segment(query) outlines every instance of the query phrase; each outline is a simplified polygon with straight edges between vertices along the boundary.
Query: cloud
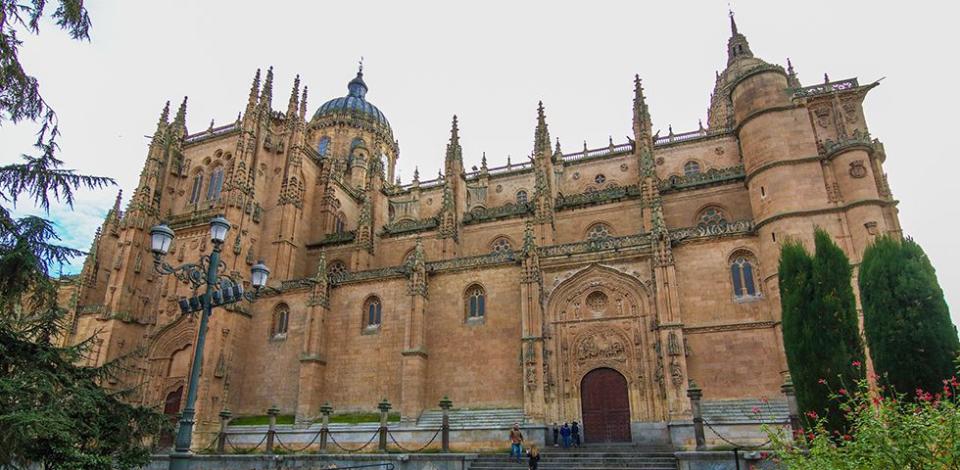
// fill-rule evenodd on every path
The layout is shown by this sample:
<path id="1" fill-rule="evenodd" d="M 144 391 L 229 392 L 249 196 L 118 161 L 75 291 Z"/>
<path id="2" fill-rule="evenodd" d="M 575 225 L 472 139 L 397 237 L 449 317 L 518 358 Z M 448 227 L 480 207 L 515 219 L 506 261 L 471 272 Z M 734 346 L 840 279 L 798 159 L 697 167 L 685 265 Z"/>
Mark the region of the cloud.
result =
<path id="1" fill-rule="evenodd" d="M 89 250 L 97 228 L 102 224 L 108 212 L 113 205 L 117 193 L 112 188 L 96 191 L 82 191 L 78 192 L 73 208 L 63 204 L 51 204 L 49 214 L 38 208 L 21 204 L 11 212 L 15 218 L 30 215 L 44 218 L 53 222 L 56 231 L 61 240 L 59 244 L 72 248 L 80 250 L 85 252 Z M 62 267 L 62 274 L 78 274 L 82 268 L 84 257 L 80 256 L 73 259 Z"/>

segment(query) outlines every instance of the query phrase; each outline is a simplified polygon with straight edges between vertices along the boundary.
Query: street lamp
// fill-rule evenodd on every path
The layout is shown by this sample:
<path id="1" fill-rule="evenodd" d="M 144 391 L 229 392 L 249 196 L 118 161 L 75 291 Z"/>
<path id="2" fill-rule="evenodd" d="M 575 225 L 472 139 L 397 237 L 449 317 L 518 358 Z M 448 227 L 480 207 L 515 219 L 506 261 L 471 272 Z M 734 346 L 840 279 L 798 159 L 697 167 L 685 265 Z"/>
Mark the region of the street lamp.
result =
<path id="1" fill-rule="evenodd" d="M 182 282 L 189 283 L 195 291 L 206 284 L 206 293 L 179 300 L 180 309 L 184 314 L 202 311 L 194 356 L 191 368 L 186 401 L 176 438 L 174 451 L 170 456 L 170 470 L 186 470 L 190 468 L 192 432 L 194 423 L 196 397 L 208 319 L 213 307 L 227 305 L 243 300 L 254 301 L 257 292 L 266 285 L 270 271 L 261 260 L 251 268 L 251 285 L 255 288 L 253 293 L 245 292 L 240 281 L 221 273 L 226 271 L 226 265 L 220 261 L 220 253 L 231 224 L 221 214 L 210 221 L 210 233 L 213 249 L 210 255 L 202 255 L 199 263 L 189 263 L 174 267 L 164 262 L 162 258 L 168 253 L 175 234 L 167 225 L 162 223 L 151 228 L 151 251 L 153 252 L 155 269 L 161 275 L 173 275 Z"/>

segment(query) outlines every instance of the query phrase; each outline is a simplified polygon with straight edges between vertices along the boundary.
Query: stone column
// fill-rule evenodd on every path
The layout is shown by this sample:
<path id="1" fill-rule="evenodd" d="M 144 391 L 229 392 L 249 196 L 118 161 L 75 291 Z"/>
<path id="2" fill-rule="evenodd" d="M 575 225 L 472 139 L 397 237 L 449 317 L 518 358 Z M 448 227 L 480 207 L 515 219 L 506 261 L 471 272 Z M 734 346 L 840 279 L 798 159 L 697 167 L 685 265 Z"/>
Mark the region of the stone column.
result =
<path id="1" fill-rule="evenodd" d="M 267 412 L 269 417 L 269 426 L 267 434 L 266 443 L 266 454 L 272 454 L 273 452 L 274 443 L 276 431 L 276 421 L 279 411 L 276 406 L 272 406 Z"/>
<path id="2" fill-rule="evenodd" d="M 388 414 L 391 408 L 391 404 L 384 398 L 378 405 L 380 412 L 379 445 L 379 450 L 386 453 L 387 447 L 387 434 L 388 430 L 387 426 L 388 418 Z"/>
<path id="3" fill-rule="evenodd" d="M 415 421 L 424 408 L 424 397 L 426 386 L 426 378 L 428 354 L 426 347 L 426 322 L 425 311 L 428 300 L 428 291 L 425 252 L 422 240 L 417 238 L 408 281 L 408 293 L 410 297 L 410 311 L 405 323 L 402 355 L 401 396 L 400 410 L 402 420 Z"/>
<path id="4" fill-rule="evenodd" d="M 320 409 L 322 417 L 321 433 L 320 438 L 320 452 L 326 452 L 329 429 L 329 418 L 332 413 L 333 409 L 328 402 L 325 402 Z"/>
<path id="5" fill-rule="evenodd" d="M 219 414 L 220 418 L 220 431 L 218 435 L 217 448 L 217 454 L 223 454 L 225 450 L 226 436 L 226 429 L 229 423 L 230 419 L 232 415 L 228 409 L 224 408 Z"/>
<path id="6" fill-rule="evenodd" d="M 316 273 L 313 279 L 315 283 L 308 301 L 307 322 L 300 359 L 299 378 L 296 417 L 296 423 L 309 426 L 315 417 L 319 407 L 319 401 L 324 391 L 326 363 L 324 318 L 329 315 L 329 306 L 330 286 L 326 268 L 325 254 L 321 253 Z"/>
<path id="7" fill-rule="evenodd" d="M 784 384 L 781 385 L 781 389 L 786 397 L 789 411 L 789 421 L 793 435 L 802 432 L 802 428 L 799 416 L 799 407 L 796 399 L 794 387 L 792 379 L 787 373 Z"/>
<path id="8" fill-rule="evenodd" d="M 439 402 L 439 406 L 442 410 L 442 426 L 441 430 L 442 434 L 442 452 L 449 452 L 449 432 L 450 428 L 449 423 L 449 411 L 452 407 L 452 401 L 445 395 L 444 398 Z"/>
<path id="9" fill-rule="evenodd" d="M 705 443 L 704 424 L 702 416 L 701 405 L 702 391 L 691 378 L 688 383 L 687 395 L 690 400 L 691 407 L 693 418 L 696 447 L 698 451 L 706 449 Z"/>

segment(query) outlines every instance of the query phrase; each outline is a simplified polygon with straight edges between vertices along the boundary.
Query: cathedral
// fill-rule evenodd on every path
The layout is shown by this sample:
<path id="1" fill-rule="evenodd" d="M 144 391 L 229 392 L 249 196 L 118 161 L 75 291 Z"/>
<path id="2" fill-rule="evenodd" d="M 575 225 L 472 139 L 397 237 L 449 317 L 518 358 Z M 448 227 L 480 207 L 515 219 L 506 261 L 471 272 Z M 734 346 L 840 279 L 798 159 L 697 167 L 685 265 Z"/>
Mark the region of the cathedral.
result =
<path id="1" fill-rule="evenodd" d="M 239 416 L 263 415 L 272 406 L 301 423 L 316 421 L 325 402 L 338 412 L 371 411 L 386 398 L 404 423 L 415 423 L 447 397 L 461 410 L 516 410 L 526 423 L 582 421 L 587 442 L 640 441 L 691 422 L 690 387 L 702 389 L 705 402 L 779 401 L 788 375 L 782 340 L 777 275 L 780 243 L 794 238 L 811 247 L 815 226 L 829 232 L 856 265 L 873 237 L 900 233 L 896 206 L 883 171 L 884 148 L 868 131 L 861 103 L 876 83 L 861 85 L 855 78 L 803 86 L 789 61 L 786 68 L 756 58 L 732 17 L 726 68 L 716 76 L 705 125 L 685 133 L 654 134 L 641 80 L 633 79 L 632 138 L 598 148 L 564 149 L 550 135 L 545 105 L 537 106 L 529 160 L 466 167 L 454 115 L 439 177 L 402 182 L 396 175 L 401 148 L 385 113 L 373 104 L 362 68 L 347 85 L 346 93 L 311 109 L 297 77 L 284 110 L 275 110 L 273 72 L 256 72 L 243 112 L 234 123 L 190 133 L 185 126 L 186 100 L 171 114 L 168 102 L 152 136 L 138 184 L 125 209 L 119 197 L 97 233 L 81 273 L 64 286 L 72 297 L 70 343 L 94 337 L 87 361 L 96 365 L 127 355 L 132 367 L 102 385 L 135 391 L 131 399 L 175 416 L 182 408 L 199 323 L 196 315 L 182 315 L 177 302 L 195 294 L 190 285 L 157 273 L 150 247 L 150 227 L 165 221 L 175 232 L 169 264 L 195 262 L 210 251 L 209 221 L 220 214 L 232 224 L 221 253 L 227 272 L 249 281 L 251 266 L 261 260 L 271 269 L 270 281 L 254 301 L 214 309 L 207 332 L 197 400 L 198 428 L 216 427 L 222 409 Z"/>

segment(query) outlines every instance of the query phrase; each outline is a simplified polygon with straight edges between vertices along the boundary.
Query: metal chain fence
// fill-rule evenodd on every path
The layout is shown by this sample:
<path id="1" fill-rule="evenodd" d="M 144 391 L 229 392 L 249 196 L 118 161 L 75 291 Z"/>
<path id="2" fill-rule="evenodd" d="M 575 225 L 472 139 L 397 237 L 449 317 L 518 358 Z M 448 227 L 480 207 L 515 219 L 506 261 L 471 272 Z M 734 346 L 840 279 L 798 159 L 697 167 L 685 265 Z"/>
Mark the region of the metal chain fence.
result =
<path id="1" fill-rule="evenodd" d="M 416 449 L 408 449 L 404 447 L 397 441 L 392 432 L 388 432 L 389 438 L 393 441 L 394 445 L 402 451 L 409 453 L 418 453 L 424 450 L 432 444 L 440 434 L 443 428 L 437 430 L 437 431 L 425 445 Z"/>

